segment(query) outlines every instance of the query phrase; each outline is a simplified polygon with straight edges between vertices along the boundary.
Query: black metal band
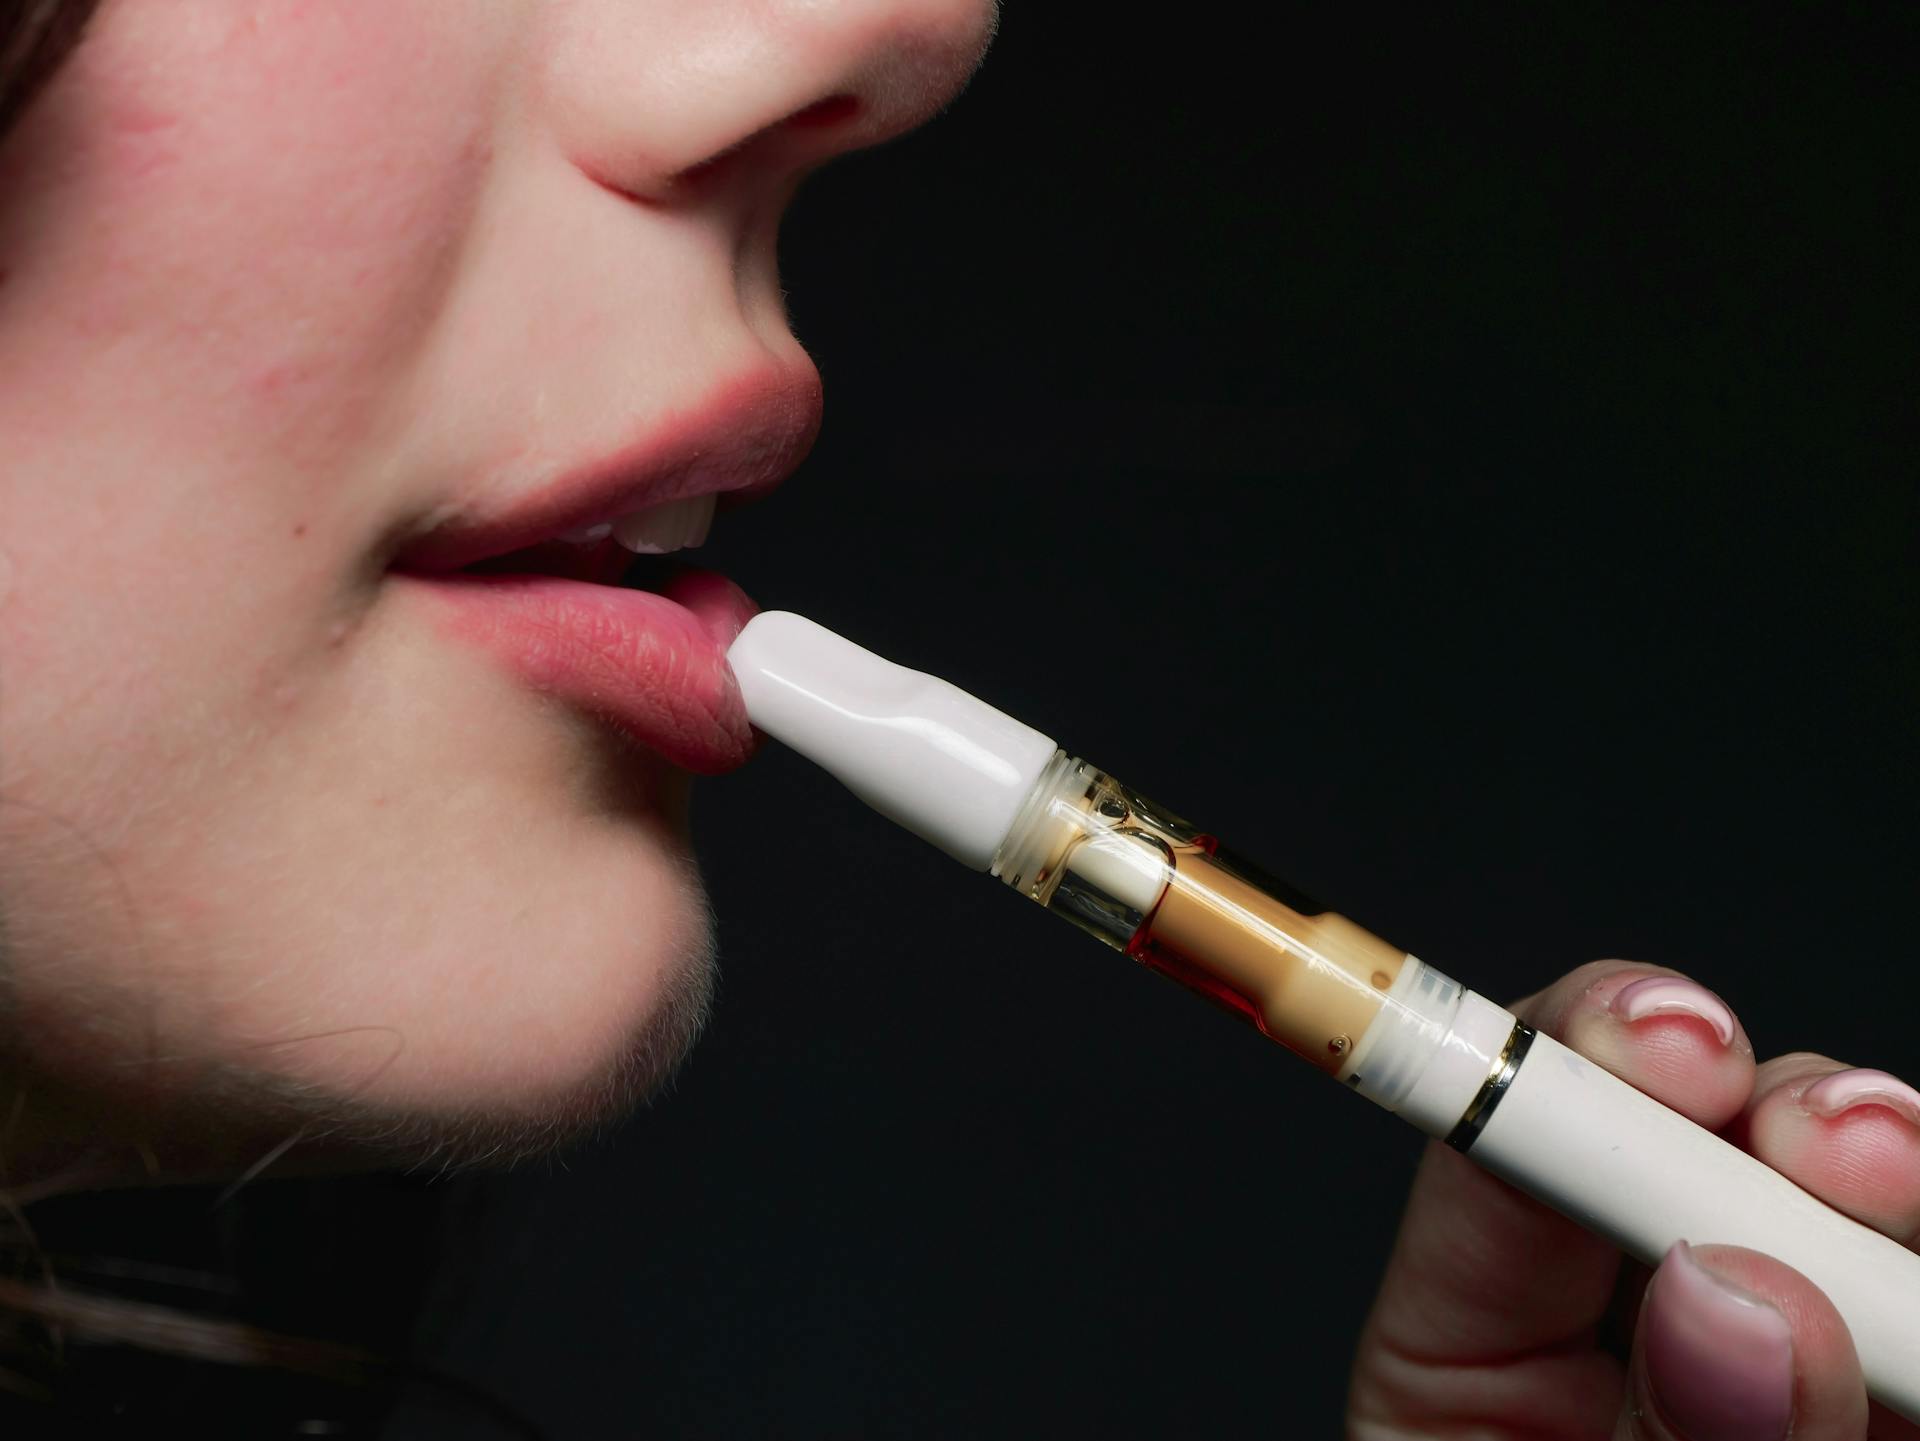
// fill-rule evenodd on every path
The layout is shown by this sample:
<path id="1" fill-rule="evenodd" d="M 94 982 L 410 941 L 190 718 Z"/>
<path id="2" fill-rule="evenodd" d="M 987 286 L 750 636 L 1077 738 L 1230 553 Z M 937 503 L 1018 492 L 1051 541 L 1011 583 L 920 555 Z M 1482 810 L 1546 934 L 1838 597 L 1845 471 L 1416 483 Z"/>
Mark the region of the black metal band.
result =
<path id="1" fill-rule="evenodd" d="M 1532 1043 L 1536 1031 L 1523 1022 L 1516 1021 L 1503 1049 L 1493 1064 L 1486 1080 L 1446 1139 L 1446 1144 L 1463 1153 L 1469 1151 L 1511 1084 Z"/>

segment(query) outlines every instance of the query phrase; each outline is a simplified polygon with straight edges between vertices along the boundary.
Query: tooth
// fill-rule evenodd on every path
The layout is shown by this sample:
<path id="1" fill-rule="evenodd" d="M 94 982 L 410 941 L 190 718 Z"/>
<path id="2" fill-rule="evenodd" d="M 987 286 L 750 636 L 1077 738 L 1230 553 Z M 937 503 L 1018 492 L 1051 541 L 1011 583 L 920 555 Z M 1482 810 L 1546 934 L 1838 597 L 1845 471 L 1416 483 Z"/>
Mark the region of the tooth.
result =
<path id="1" fill-rule="evenodd" d="M 589 543 L 603 539 L 611 533 L 613 528 L 612 523 L 600 523 L 563 532 L 557 537 L 563 541 L 578 543 Z"/>
<path id="2" fill-rule="evenodd" d="M 686 548 L 697 548 L 705 543 L 709 536 L 716 510 L 717 494 L 710 492 L 703 495 L 691 497 L 688 513 L 688 536 L 683 543 Z"/>
<path id="3" fill-rule="evenodd" d="M 702 544 L 707 538 L 715 508 L 715 495 L 710 493 L 663 503 L 622 517 L 613 523 L 613 534 L 619 543 L 631 551 L 644 554 L 662 554 Z"/>

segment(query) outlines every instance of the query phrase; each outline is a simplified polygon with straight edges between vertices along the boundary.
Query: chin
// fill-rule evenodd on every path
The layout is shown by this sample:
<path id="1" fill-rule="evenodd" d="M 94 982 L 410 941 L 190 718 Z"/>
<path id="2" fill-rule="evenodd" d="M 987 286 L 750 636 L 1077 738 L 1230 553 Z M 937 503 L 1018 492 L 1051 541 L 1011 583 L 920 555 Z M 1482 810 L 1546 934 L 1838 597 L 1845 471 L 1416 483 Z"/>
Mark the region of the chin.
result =
<path id="1" fill-rule="evenodd" d="M 525 1161 L 604 1135 L 632 1112 L 669 1087 L 708 1022 L 718 972 L 711 943 L 677 952 L 657 973 L 649 1004 L 627 1016 L 616 1042 L 609 1042 L 604 1024 L 528 1074 L 518 1074 L 496 1054 L 485 1054 L 471 1045 L 432 1057 L 437 1084 L 394 1091 L 375 1084 L 341 1089 L 298 1072 L 223 1065 L 205 1076 L 192 1105 L 173 1111 L 158 1128 L 166 1141 L 152 1147 L 168 1181 L 210 1181 L 263 1174 L 294 1175 L 388 1166 L 444 1172 Z"/>
<path id="2" fill-rule="evenodd" d="M 482 909 L 464 933 L 449 936 L 445 963 L 388 967 L 383 987 L 363 989 L 327 1021 L 309 996 L 315 1028 L 270 1044 L 244 1039 L 247 1027 L 210 1046 L 206 1037 L 159 1037 L 173 1064 L 128 1066 L 125 1049 L 118 1065 L 68 1064 L 51 1068 L 0 1044 L 0 1081 L 31 1078 L 36 1097 L 7 1159 L 17 1174 L 64 1175 L 76 1186 L 219 1181 L 390 1165 L 441 1170 L 525 1160 L 602 1133 L 669 1085 L 706 1025 L 718 974 L 710 911 L 693 864 L 678 847 L 661 848 L 647 865 L 619 867 L 619 907 L 552 904 L 526 916 L 539 939 Z"/>
<path id="3" fill-rule="evenodd" d="M 476 875 L 514 878 L 473 886 L 453 881 L 436 895 L 420 929 L 419 958 L 333 1013 L 342 1020 L 380 1021 L 279 1051 L 251 1080 L 278 1115 L 280 1136 L 302 1129 L 298 1151 L 439 1166 L 524 1159 L 599 1133 L 668 1087 L 707 1024 L 718 975 L 712 913 L 686 834 L 686 776 L 627 756 L 621 778 L 597 777 L 593 793 L 614 798 L 604 814 L 503 831 Z"/>
<path id="4" fill-rule="evenodd" d="M 298 1134 L 305 1158 L 289 1153 L 293 1168 L 333 1169 L 340 1165 L 387 1164 L 447 1170 L 528 1160 L 604 1134 L 634 1110 L 668 1089 L 702 1033 L 710 1015 L 717 970 L 712 946 L 681 952 L 660 973 L 651 1004 L 631 1018 L 614 1045 L 599 1035 L 532 1075 L 517 1077 L 488 1058 L 459 1055 L 446 1056 L 445 1078 L 458 1082 L 431 1093 L 386 1098 L 375 1089 L 353 1094 L 332 1092 L 285 1078 L 251 1078 L 255 1099 L 269 1097 L 283 1136 Z"/>
<path id="5" fill-rule="evenodd" d="M 440 1168 L 523 1160 L 602 1133 L 668 1088 L 707 1025 L 718 977 L 710 911 L 696 877 L 675 884 L 676 922 L 664 926 L 660 908 L 650 911 L 644 931 L 595 937 L 527 958 L 526 985 L 510 996 L 458 996 L 441 1023 L 408 1045 L 408 1063 L 377 1069 L 365 1084 L 314 1084 L 288 1074 L 271 1080 L 266 1089 L 282 1119 L 304 1129 L 302 1144 L 321 1157 L 344 1157 Z"/>

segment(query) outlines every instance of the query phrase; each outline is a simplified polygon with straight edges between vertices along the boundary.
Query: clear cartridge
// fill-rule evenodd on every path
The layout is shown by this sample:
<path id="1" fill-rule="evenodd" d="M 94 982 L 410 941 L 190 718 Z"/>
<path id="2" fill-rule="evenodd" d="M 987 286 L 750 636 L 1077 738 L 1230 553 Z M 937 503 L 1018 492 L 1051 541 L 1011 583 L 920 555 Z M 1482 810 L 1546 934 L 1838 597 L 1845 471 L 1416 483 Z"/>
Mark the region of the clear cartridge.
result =
<path id="1" fill-rule="evenodd" d="M 1468 1139 L 1487 1106 L 1467 1114 L 1501 1058 L 1532 1038 L 1511 1016 L 1390 943 L 1232 855 L 1218 841 L 1086 762 L 1055 752 L 1022 805 L 989 867 L 999 879 L 1149 968 L 1227 1010 L 1315 1066 L 1457 1145 Z"/>

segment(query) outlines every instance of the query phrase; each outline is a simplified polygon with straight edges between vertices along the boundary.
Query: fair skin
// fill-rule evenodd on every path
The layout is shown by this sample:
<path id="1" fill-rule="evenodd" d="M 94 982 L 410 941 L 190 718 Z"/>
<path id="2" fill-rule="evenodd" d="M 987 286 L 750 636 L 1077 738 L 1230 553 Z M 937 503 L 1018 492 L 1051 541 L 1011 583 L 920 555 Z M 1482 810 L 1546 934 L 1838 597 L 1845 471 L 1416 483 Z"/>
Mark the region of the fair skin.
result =
<path id="1" fill-rule="evenodd" d="M 807 169 L 929 119 L 966 82 L 994 28 L 991 0 L 282 0 L 239 8 L 108 0 L 81 46 L 0 148 L 0 911 L 8 1183 L 84 1184 L 241 1171 L 298 1138 L 289 1160 L 350 1150 L 455 1157 L 534 1150 L 596 1123 L 657 1083 L 691 1042 L 711 979 L 708 918 L 684 832 L 688 772 L 736 765 L 751 745 L 718 650 L 752 607 L 724 581 L 691 580 L 651 606 L 644 646 L 610 621 L 617 676 L 589 680 L 502 653 L 445 576 L 421 575 L 490 518 L 614 457 L 679 447 L 682 490 L 763 490 L 796 462 L 811 434 L 818 378 L 788 329 L 773 256 L 779 214 Z M 1351 1433 L 1368 1439 L 1439 1434 L 1680 1437 L 1712 1423 L 1715 1359 L 1672 1355 L 1673 1335 L 1718 1324 L 1692 1267 L 1733 1280 L 1790 1325 L 1793 1436 L 1857 1440 L 1869 1413 L 1843 1325 L 1808 1281 L 1767 1258 L 1710 1245 L 1661 1267 L 1625 1369 L 1595 1340 L 1620 1264 L 1613 1252 L 1440 1148 L 1428 1158 L 1353 1376 Z M 1829 1117 L 1808 1090 L 1840 1063 L 1801 1055 L 1759 1064 L 1735 1023 L 1726 1042 L 1699 1004 L 1628 1018 L 1613 1003 L 1648 968 L 1611 963 L 1579 972 L 1525 1004 L 1535 1022 L 1862 1220 L 1911 1243 L 1920 1227 L 1920 1114 L 1886 1088 Z M 595 698 L 624 677 L 618 724 Z M 729 436 L 747 396 L 762 429 Z M 1676 1402 L 1675 1366 L 1699 1383 Z M 1916 1434 L 1878 1417 L 1875 1436 Z"/>

